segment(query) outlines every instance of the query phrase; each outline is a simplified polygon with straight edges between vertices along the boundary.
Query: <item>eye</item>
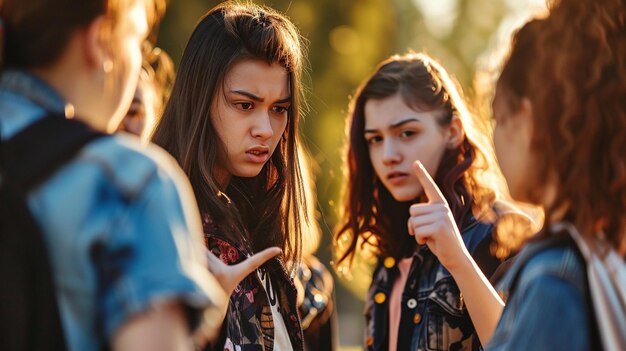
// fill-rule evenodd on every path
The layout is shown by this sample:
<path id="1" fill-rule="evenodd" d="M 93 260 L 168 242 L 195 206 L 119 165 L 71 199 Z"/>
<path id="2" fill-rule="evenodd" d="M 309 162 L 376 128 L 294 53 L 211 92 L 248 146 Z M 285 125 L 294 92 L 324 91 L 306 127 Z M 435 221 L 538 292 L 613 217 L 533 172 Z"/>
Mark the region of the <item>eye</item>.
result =
<path id="1" fill-rule="evenodd" d="M 372 145 L 380 143 L 383 140 L 381 136 L 369 136 L 371 137 L 366 137 L 366 142 L 368 145 Z"/>
<path id="2" fill-rule="evenodd" d="M 130 107 L 127 113 L 126 118 L 129 119 L 141 118 L 145 114 L 144 109 L 144 105 L 140 103 L 136 102 L 133 102 Z"/>
<path id="3" fill-rule="evenodd" d="M 254 107 L 253 103 L 247 102 L 239 102 L 234 104 L 237 108 L 241 110 L 246 111 L 253 109 Z"/>
<path id="4" fill-rule="evenodd" d="M 400 133 L 400 137 L 404 138 L 408 138 L 418 133 L 414 132 L 416 131 L 410 130 L 405 130 Z"/>
<path id="5" fill-rule="evenodd" d="M 278 114 L 282 114 L 287 112 L 289 108 L 289 106 L 285 106 L 277 105 L 278 106 L 273 106 L 272 109 L 273 112 Z"/>

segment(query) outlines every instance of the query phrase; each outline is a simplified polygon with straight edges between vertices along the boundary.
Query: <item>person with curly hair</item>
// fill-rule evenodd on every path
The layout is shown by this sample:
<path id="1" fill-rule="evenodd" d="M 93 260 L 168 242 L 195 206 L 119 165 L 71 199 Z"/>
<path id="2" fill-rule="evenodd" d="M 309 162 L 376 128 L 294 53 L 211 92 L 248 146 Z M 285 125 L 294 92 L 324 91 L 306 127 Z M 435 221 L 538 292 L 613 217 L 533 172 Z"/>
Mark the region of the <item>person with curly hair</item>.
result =
<path id="1" fill-rule="evenodd" d="M 595 350 L 600 348 L 598 329 L 590 301 L 585 262 L 568 239 L 567 233 L 554 229 L 556 223 L 569 222 L 588 240 L 601 240 L 613 246 L 623 258 L 626 253 L 626 111 L 626 3 L 621 0 L 563 0 L 554 2 L 549 16 L 529 22 L 516 35 L 512 49 L 498 81 L 493 106 L 494 117 L 496 122 L 494 138 L 498 159 L 512 195 L 515 199 L 541 206 L 545 212 L 544 229 L 530 239 L 499 288 L 503 296 L 508 296 L 505 308 L 488 348 L 493 350 L 530 349 Z M 548 240 L 558 242 L 543 249 Z"/>

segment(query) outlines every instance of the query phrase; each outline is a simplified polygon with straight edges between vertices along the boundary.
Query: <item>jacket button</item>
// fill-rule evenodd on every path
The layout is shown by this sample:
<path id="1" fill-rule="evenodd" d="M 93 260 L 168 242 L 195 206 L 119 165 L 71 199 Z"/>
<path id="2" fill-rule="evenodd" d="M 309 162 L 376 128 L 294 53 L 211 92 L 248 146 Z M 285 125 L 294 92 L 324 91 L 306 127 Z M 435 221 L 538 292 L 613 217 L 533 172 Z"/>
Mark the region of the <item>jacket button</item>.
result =
<path id="1" fill-rule="evenodd" d="M 374 342 L 374 338 L 372 336 L 368 336 L 366 340 L 367 347 L 368 346 L 372 346 Z"/>
<path id="2" fill-rule="evenodd" d="M 394 266 L 396 262 L 394 258 L 392 257 L 386 257 L 384 261 L 384 266 L 389 269 L 393 267 Z"/>
<path id="3" fill-rule="evenodd" d="M 407 301 L 407 307 L 411 309 L 415 308 L 417 306 L 417 302 L 416 300 L 412 298 Z"/>
<path id="4" fill-rule="evenodd" d="M 422 318 L 422 317 L 420 313 L 415 313 L 413 320 L 414 324 L 419 324 L 421 322 Z"/>
<path id="5" fill-rule="evenodd" d="M 381 304 L 385 302 L 386 300 L 386 295 L 384 293 L 380 292 L 376 294 L 375 293 L 374 299 L 376 303 Z"/>

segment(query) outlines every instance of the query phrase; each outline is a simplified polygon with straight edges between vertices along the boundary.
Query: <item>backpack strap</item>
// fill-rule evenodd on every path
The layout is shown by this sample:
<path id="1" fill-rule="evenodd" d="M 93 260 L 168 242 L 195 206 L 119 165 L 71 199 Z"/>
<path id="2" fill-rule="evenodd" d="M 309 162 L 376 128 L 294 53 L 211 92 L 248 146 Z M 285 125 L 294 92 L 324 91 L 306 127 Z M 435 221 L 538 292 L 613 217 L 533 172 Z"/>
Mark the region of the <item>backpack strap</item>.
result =
<path id="1" fill-rule="evenodd" d="M 91 141 L 106 134 L 92 129 L 82 122 L 75 119 L 67 119 L 62 115 L 53 114 L 43 118 L 27 127 L 8 140 L 2 143 L 1 163 L 3 172 L 3 181 L 7 183 L 7 187 L 21 194 L 26 194 L 32 188 L 50 176 L 60 166 L 75 156 L 82 147 Z"/>

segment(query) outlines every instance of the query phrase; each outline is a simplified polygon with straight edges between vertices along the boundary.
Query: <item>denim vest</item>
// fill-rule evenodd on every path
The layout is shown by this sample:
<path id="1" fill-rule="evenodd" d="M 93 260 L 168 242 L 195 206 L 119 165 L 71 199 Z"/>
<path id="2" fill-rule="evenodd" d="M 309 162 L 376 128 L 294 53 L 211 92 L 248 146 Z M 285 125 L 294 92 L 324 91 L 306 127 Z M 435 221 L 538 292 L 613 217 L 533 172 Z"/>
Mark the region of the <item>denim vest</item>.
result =
<path id="1" fill-rule="evenodd" d="M 497 290 L 507 303 L 493 336 L 486 348 L 491 350 L 601 350 L 587 288 L 586 269 L 584 260 L 573 246 L 564 245 L 542 248 L 543 243 L 537 239 L 528 243 L 517 256 L 511 267 L 498 285 Z"/>
<path id="2" fill-rule="evenodd" d="M 477 336 L 457 285 L 451 275 L 440 263 L 436 257 L 426 246 L 422 246 L 414 255 L 401 299 L 401 315 L 397 346 L 397 350 L 468 350 L 478 347 Z M 395 259 L 390 257 L 379 260 L 373 276 L 373 280 L 368 293 L 365 310 L 366 328 L 365 349 L 369 351 L 383 351 L 389 348 L 389 297 L 395 280 L 399 274 Z M 483 240 L 491 241 L 491 235 L 494 225 L 477 222 L 473 217 L 462 233 L 462 238 L 471 255 Z M 489 277 L 496 268 L 492 267 L 484 274 Z M 480 247 L 490 247 L 484 244 Z"/>

